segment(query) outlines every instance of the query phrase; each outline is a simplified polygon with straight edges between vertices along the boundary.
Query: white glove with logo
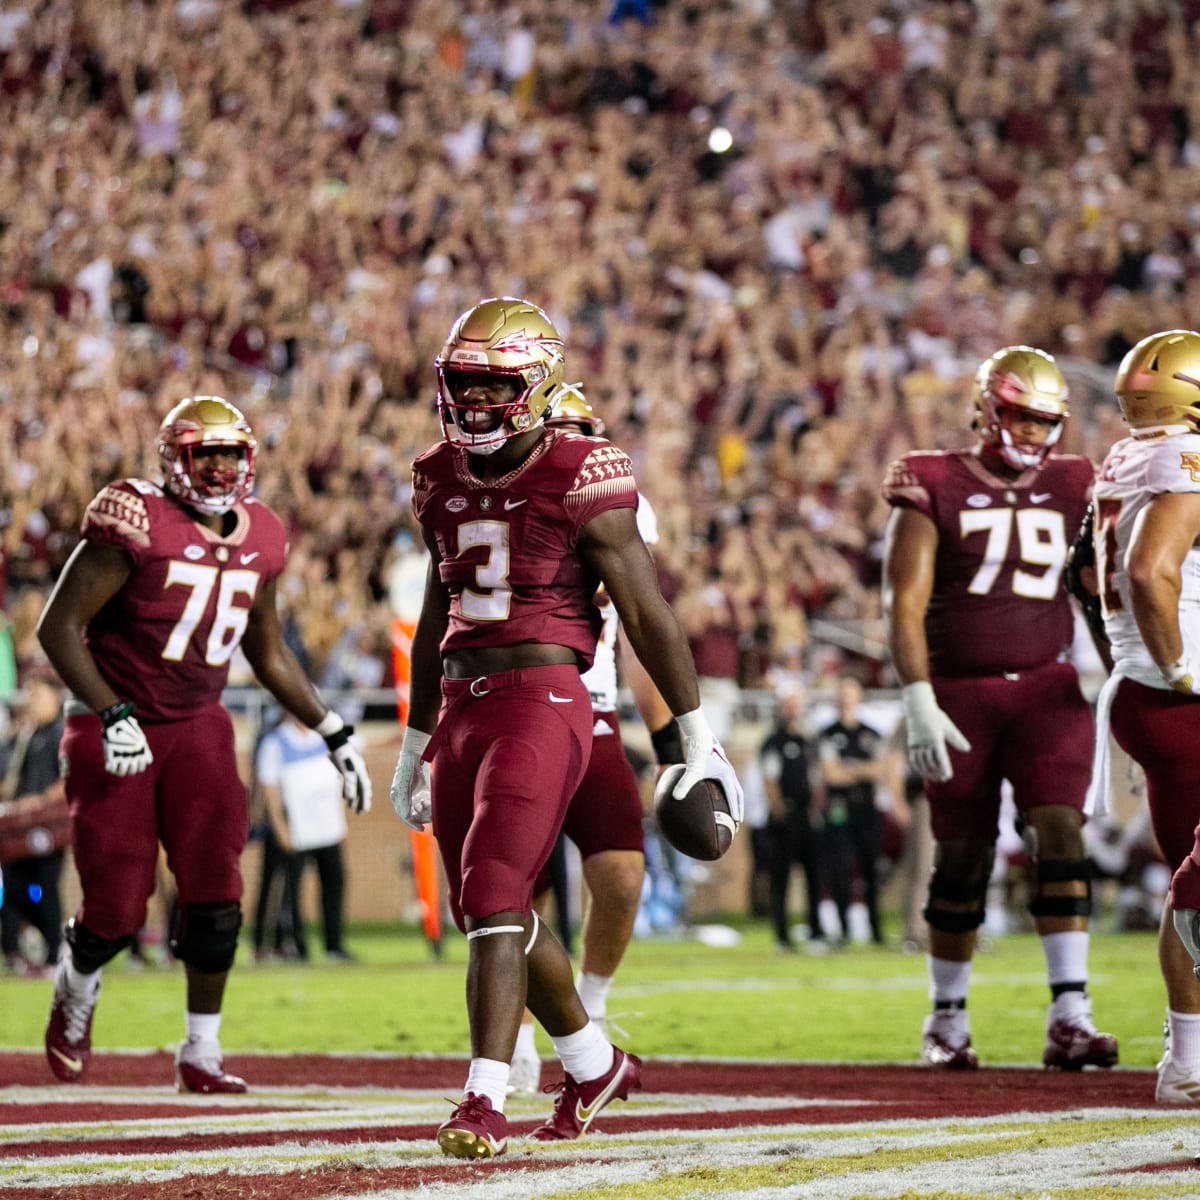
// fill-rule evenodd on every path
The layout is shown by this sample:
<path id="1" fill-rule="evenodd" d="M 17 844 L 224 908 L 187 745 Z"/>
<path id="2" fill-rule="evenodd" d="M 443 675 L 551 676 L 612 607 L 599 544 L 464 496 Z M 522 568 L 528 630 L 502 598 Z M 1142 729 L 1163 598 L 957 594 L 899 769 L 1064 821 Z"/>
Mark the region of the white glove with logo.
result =
<path id="1" fill-rule="evenodd" d="M 345 723 L 339 714 L 330 710 L 315 728 L 325 741 L 330 759 L 342 777 L 343 798 L 350 809 L 357 813 L 370 812 L 372 796 L 372 785 L 363 757 L 351 741 L 355 726 Z"/>
<path id="2" fill-rule="evenodd" d="M 744 813 L 744 794 L 735 772 L 701 709 L 697 709 L 675 718 L 686 743 L 686 755 L 685 768 L 671 794 L 680 799 L 702 779 L 714 779 L 722 785 L 734 823 L 740 826 Z"/>
<path id="3" fill-rule="evenodd" d="M 1174 691 L 1184 695 L 1193 695 L 1200 694 L 1200 668 L 1185 655 L 1175 662 L 1159 668 L 1163 678 Z"/>
<path id="4" fill-rule="evenodd" d="M 912 768 L 924 778 L 937 782 L 945 782 L 954 775 L 946 743 L 963 753 L 970 750 L 970 743 L 938 705 L 931 684 L 926 681 L 918 681 L 903 687 L 902 694 L 907 730 L 908 759 Z"/>
<path id="5" fill-rule="evenodd" d="M 133 705 L 128 702 L 119 702 L 101 711 L 99 715 L 101 721 L 105 769 L 108 773 L 119 776 L 128 776 L 143 772 L 153 761 L 153 755 L 141 726 L 133 715 Z"/>
<path id="6" fill-rule="evenodd" d="M 422 831 L 432 818 L 429 764 L 422 760 L 422 755 L 431 740 L 431 734 L 410 728 L 406 728 L 390 790 L 390 797 L 396 814 L 415 831 Z"/>

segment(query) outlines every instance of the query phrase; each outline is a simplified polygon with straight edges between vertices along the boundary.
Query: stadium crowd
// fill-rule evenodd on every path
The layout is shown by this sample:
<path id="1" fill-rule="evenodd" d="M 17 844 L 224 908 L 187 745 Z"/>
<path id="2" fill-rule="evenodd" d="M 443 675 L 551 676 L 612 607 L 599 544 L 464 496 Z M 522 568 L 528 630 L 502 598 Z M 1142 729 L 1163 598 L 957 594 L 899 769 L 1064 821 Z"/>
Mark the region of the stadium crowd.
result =
<path id="1" fill-rule="evenodd" d="M 552 313 L 614 441 L 629 451 L 660 520 L 663 586 L 689 628 L 701 673 L 759 687 L 797 663 L 831 678 L 846 662 L 812 655 L 809 621 L 841 621 L 880 645 L 881 468 L 900 452 L 967 444 L 969 372 L 999 345 L 1028 342 L 1057 355 L 1073 386 L 1074 415 L 1064 445 L 1098 461 L 1120 428 L 1108 383 L 1122 353 L 1149 330 L 1192 325 L 1200 293 L 1200 90 L 1189 67 L 1200 48 L 1200 0 L 665 0 L 640 6 L 578 0 L 516 5 L 490 0 L 192 0 L 114 6 L 102 0 L 24 0 L 0 13 L 0 360 L 0 493 L 7 620 L 22 673 L 39 659 L 31 627 L 76 538 L 82 506 L 107 479 L 155 473 L 154 430 L 179 396 L 215 392 L 243 407 L 261 437 L 260 494 L 288 522 L 294 549 L 280 595 L 315 678 L 326 683 L 387 680 L 391 568 L 413 542 L 408 473 L 413 455 L 437 438 L 431 363 L 455 314 L 485 294 L 521 293 Z M 880 658 L 854 662 L 867 683 L 887 682 Z"/>

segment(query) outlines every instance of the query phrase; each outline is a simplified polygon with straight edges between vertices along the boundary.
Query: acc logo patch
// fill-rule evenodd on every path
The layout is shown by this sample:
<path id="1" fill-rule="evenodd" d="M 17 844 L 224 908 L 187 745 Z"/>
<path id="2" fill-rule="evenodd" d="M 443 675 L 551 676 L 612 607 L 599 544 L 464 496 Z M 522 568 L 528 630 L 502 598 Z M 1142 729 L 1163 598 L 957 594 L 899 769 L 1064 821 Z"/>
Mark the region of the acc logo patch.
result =
<path id="1" fill-rule="evenodd" d="M 183 551 L 184 557 L 195 562 L 205 557 L 205 550 L 201 547 L 197 545 L 189 545 Z"/>
<path id="2" fill-rule="evenodd" d="M 462 496 L 454 496 L 446 501 L 446 507 L 448 511 L 455 513 L 461 512 L 467 508 L 468 502 L 466 498 Z"/>
<path id="3" fill-rule="evenodd" d="M 976 508 L 981 508 L 990 506 L 992 502 L 992 498 L 986 494 L 976 493 L 966 498 L 966 504 L 971 507 Z"/>
<path id="4" fill-rule="evenodd" d="M 1200 483 L 1200 453 L 1196 452 L 1181 452 L 1180 456 L 1181 460 L 1181 469 L 1188 471 L 1191 479 L 1194 482 Z"/>

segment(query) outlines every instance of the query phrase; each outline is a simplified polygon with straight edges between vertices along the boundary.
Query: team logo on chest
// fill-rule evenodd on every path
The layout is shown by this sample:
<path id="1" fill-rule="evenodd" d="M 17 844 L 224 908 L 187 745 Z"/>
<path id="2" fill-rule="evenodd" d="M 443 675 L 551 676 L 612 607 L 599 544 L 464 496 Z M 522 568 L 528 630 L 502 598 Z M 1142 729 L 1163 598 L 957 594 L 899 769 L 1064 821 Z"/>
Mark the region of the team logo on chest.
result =
<path id="1" fill-rule="evenodd" d="M 225 563 L 229 560 L 229 550 L 223 546 L 217 546 L 214 551 L 214 554 L 218 562 Z"/>
<path id="2" fill-rule="evenodd" d="M 492 497 L 489 495 L 485 495 L 479 498 L 479 507 L 481 511 L 486 512 L 491 510 L 493 503 Z"/>

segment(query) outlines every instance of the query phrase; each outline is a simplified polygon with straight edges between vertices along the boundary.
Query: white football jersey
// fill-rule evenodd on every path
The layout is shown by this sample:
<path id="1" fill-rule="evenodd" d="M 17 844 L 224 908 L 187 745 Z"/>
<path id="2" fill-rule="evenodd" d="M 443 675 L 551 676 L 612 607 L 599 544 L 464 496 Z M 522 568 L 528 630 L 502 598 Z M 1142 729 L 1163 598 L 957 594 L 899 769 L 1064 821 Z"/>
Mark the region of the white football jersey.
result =
<path id="1" fill-rule="evenodd" d="M 616 657 L 616 644 L 619 619 L 616 609 L 606 595 L 598 592 L 597 601 L 603 620 L 602 628 L 592 666 L 581 678 L 591 697 L 594 712 L 614 712 L 617 707 L 618 687 Z M 656 515 L 646 497 L 639 492 L 636 518 L 639 532 L 646 545 L 653 546 L 659 541 Z"/>
<path id="2" fill-rule="evenodd" d="M 1096 511 L 1096 556 L 1106 628 L 1114 661 L 1114 673 L 1156 688 L 1169 689 L 1141 639 L 1132 611 L 1129 579 L 1125 566 L 1136 520 L 1157 494 L 1200 492 L 1200 434 L 1184 433 L 1150 439 L 1125 438 L 1111 447 L 1094 488 Z M 1200 660 L 1200 550 L 1192 546 L 1183 562 L 1179 614 L 1185 657 Z"/>

